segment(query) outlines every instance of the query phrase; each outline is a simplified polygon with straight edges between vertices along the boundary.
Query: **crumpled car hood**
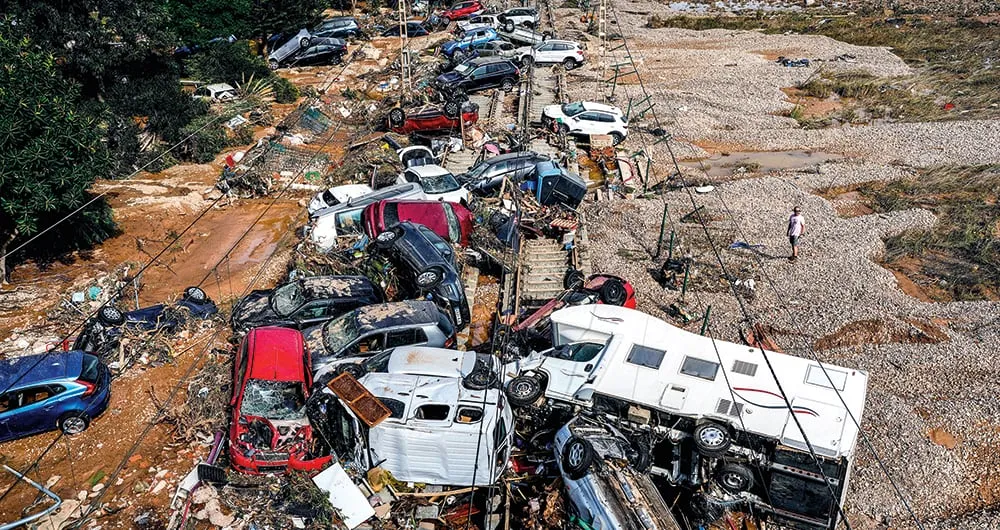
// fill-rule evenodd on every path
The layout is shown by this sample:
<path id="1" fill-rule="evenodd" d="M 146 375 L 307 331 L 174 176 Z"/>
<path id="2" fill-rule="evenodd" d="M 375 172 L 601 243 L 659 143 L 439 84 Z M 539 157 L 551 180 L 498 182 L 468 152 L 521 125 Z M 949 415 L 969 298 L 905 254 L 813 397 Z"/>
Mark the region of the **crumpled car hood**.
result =
<path id="1" fill-rule="evenodd" d="M 258 322 L 279 319 L 278 315 L 271 308 L 269 302 L 269 297 L 270 291 L 262 290 L 256 290 L 244 297 L 233 311 L 233 322 L 240 325 L 245 325 Z"/>

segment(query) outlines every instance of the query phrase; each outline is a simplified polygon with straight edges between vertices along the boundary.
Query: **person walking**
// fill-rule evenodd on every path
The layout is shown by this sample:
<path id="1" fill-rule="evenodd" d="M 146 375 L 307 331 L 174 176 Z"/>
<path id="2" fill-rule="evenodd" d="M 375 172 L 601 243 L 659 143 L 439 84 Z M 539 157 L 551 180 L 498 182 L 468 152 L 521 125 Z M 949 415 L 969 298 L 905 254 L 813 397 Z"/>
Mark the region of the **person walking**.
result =
<path id="1" fill-rule="evenodd" d="M 798 259 L 799 247 L 799 239 L 804 233 L 805 222 L 804 218 L 801 214 L 801 208 L 797 206 L 793 208 L 793 212 L 788 221 L 788 228 L 787 232 L 792 250 L 792 254 L 789 258 L 790 262 Z"/>

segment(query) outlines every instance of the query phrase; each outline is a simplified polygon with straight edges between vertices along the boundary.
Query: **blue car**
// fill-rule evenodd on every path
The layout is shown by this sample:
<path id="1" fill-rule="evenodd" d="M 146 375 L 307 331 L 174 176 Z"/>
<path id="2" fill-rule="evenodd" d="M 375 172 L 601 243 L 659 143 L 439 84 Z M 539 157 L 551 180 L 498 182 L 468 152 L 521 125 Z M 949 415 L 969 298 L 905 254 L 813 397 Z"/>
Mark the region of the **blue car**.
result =
<path id="1" fill-rule="evenodd" d="M 33 355 L 0 361 L 0 390 L 10 388 L 0 396 L 0 442 L 6 441 L 58 429 L 69 435 L 75 435 L 85 430 L 92 420 L 104 412 L 107 407 L 110 396 L 110 371 L 96 356 L 82 351 L 72 351 Z"/>
<path id="2" fill-rule="evenodd" d="M 162 330 L 168 332 L 174 332 L 188 315 L 194 318 L 207 319 L 218 312 L 217 306 L 200 287 L 188 287 L 184 292 L 180 300 L 173 306 L 158 304 L 132 311 L 124 312 L 110 304 L 102 306 L 95 317 L 87 321 L 82 331 L 73 344 L 73 349 L 101 353 L 117 347 L 118 341 L 125 330 L 140 331 Z"/>
<path id="3" fill-rule="evenodd" d="M 450 40 L 442 45 L 442 53 L 450 58 L 457 52 L 465 55 L 472 46 L 486 43 L 498 39 L 499 37 L 495 30 L 489 27 L 481 27 L 465 32 L 460 39 Z"/>

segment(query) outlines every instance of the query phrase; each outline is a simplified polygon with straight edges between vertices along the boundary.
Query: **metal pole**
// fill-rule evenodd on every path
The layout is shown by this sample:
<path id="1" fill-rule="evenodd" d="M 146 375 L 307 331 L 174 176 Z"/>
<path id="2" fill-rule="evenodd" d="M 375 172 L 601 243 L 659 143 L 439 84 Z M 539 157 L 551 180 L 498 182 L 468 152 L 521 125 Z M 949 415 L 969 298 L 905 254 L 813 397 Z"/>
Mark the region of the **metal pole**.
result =
<path id="1" fill-rule="evenodd" d="M 711 309 L 712 305 L 708 305 L 705 312 L 700 334 L 703 336 L 705 335 L 707 330 L 709 319 Z"/>
<path id="2" fill-rule="evenodd" d="M 669 244 L 668 255 L 668 261 L 671 261 L 673 256 L 675 236 L 675 232 L 672 230 Z"/>
<path id="3" fill-rule="evenodd" d="M 661 228 L 659 234 L 656 253 L 653 259 L 657 259 L 661 256 L 662 244 L 665 233 L 665 227 L 667 219 L 668 211 L 668 207 L 665 202 L 663 212 L 661 223 Z"/>
<path id="4" fill-rule="evenodd" d="M 690 261 L 687 261 L 685 267 L 685 271 L 683 283 L 682 288 L 681 296 L 682 302 L 685 297 L 689 279 Z"/>

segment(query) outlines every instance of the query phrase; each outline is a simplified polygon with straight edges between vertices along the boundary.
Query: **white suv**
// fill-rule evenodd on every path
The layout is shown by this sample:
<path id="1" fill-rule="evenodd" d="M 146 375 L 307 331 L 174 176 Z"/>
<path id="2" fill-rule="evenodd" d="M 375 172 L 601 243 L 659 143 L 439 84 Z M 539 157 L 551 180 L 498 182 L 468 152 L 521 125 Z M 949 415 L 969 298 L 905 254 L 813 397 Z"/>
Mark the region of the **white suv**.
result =
<path id="1" fill-rule="evenodd" d="M 417 183 L 422 187 L 426 200 L 441 200 L 449 202 L 468 204 L 469 196 L 469 191 L 458 183 L 453 174 L 443 167 L 432 164 L 408 167 L 398 178 L 396 184 Z"/>
<path id="2" fill-rule="evenodd" d="M 521 63 L 526 66 L 533 64 L 561 64 L 568 70 L 581 66 L 585 59 L 584 53 L 577 43 L 572 41 L 551 39 L 531 46 L 520 47 L 516 52 L 516 56 Z"/>
<path id="3" fill-rule="evenodd" d="M 503 24 L 503 28 L 508 32 L 512 32 L 516 26 L 522 26 L 530 28 L 538 27 L 539 17 L 538 11 L 533 8 L 521 7 L 515 7 L 507 10 L 497 17 L 498 21 Z"/>
<path id="4" fill-rule="evenodd" d="M 574 102 L 561 105 L 551 105 L 544 107 L 542 115 L 543 126 L 556 128 L 563 133 L 583 136 L 598 135 L 608 135 L 612 137 L 613 142 L 616 146 L 625 139 L 628 133 L 628 124 L 621 110 L 613 106 L 589 102 Z"/>

